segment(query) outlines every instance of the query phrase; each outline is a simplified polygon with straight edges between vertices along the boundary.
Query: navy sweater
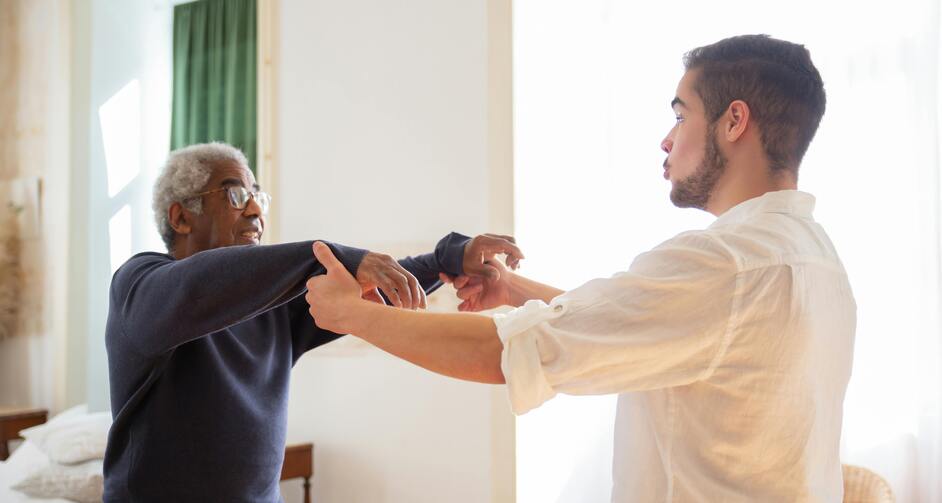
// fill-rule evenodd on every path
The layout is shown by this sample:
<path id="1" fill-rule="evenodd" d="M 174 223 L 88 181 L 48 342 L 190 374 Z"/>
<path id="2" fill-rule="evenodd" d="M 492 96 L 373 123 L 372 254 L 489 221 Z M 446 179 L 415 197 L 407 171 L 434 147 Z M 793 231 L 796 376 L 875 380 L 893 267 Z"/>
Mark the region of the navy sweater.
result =
<path id="1" fill-rule="evenodd" d="M 235 246 L 204 251 L 179 261 L 160 253 L 141 253 L 129 259 L 113 276 L 106 333 L 113 425 L 110 431 L 104 464 L 105 502 L 279 502 L 279 481 L 285 446 L 290 369 L 303 353 L 341 336 L 315 327 L 303 295 L 307 278 L 325 272 L 312 254 L 312 241 L 266 246 Z M 430 294 L 439 286 L 438 273 L 460 274 L 466 237 L 452 233 L 439 242 L 434 253 L 400 260 Z M 337 258 L 354 274 L 367 251 L 329 243 Z"/>

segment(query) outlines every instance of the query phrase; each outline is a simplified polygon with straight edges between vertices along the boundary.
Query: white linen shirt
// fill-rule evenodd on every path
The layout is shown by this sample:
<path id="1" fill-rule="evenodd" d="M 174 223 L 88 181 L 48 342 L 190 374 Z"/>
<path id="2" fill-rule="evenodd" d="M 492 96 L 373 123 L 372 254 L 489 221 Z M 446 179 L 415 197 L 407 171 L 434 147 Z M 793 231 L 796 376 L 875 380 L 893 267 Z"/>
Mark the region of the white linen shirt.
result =
<path id="1" fill-rule="evenodd" d="M 513 411 L 520 415 L 560 393 L 579 395 L 619 393 L 615 430 L 612 502 L 841 502 L 843 493 L 839 447 L 843 400 L 851 369 L 857 309 L 844 268 L 824 229 L 813 220 L 814 197 L 806 193 L 788 190 L 768 193 L 730 208 L 707 229 L 682 233 L 636 258 L 627 272 L 591 282 L 557 297 L 549 304 L 534 300 L 507 314 L 494 316 L 503 347 L 502 366 Z"/>

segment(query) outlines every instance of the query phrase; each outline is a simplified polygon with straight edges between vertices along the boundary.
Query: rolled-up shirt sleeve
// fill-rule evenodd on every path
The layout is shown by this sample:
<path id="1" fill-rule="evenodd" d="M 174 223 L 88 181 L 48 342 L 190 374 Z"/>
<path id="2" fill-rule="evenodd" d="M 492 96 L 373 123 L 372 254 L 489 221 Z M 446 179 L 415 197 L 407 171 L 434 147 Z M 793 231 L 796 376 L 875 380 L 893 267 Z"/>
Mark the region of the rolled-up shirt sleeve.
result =
<path id="1" fill-rule="evenodd" d="M 679 235 L 637 258 L 628 270 L 608 278 L 593 280 L 546 303 L 532 300 L 510 313 L 494 315 L 497 331 L 504 345 L 501 364 L 514 414 L 526 413 L 559 393 L 580 395 L 617 393 L 684 385 L 707 378 L 719 363 L 728 344 L 737 306 L 737 265 L 732 255 L 722 244 L 702 231 Z"/>

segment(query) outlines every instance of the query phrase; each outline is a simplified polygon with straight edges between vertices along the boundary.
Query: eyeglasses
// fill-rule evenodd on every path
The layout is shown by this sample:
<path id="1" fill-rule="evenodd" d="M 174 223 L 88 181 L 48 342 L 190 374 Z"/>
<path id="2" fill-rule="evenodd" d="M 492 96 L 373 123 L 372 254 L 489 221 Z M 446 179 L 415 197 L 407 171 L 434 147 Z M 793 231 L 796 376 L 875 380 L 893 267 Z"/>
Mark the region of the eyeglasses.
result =
<path id="1" fill-rule="evenodd" d="M 196 194 L 190 197 L 194 198 L 217 192 L 224 191 L 228 191 L 228 200 L 232 208 L 239 210 L 244 210 L 247 206 L 249 199 L 253 197 L 259 206 L 262 214 L 266 214 L 270 206 L 271 201 L 271 197 L 268 193 L 260 191 L 252 192 L 241 186 L 229 186 Z"/>

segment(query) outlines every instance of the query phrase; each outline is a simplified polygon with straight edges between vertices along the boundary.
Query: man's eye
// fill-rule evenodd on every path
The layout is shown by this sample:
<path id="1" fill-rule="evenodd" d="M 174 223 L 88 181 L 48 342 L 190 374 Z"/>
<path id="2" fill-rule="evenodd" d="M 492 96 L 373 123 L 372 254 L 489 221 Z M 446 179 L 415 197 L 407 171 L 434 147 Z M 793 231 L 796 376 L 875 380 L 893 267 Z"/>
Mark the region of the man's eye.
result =
<path id="1" fill-rule="evenodd" d="M 683 116 L 679 115 L 676 115 L 675 118 L 676 122 L 682 122 L 684 120 Z"/>

